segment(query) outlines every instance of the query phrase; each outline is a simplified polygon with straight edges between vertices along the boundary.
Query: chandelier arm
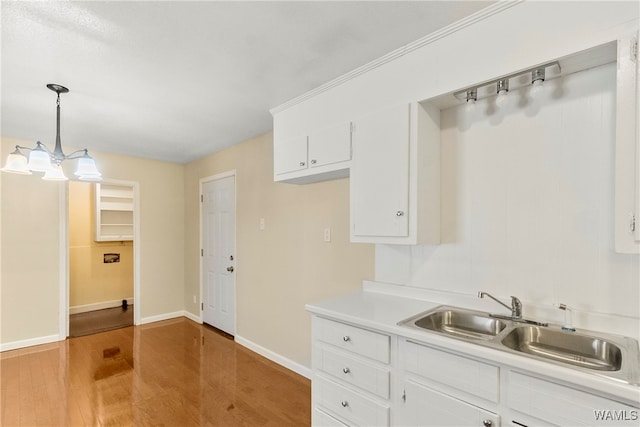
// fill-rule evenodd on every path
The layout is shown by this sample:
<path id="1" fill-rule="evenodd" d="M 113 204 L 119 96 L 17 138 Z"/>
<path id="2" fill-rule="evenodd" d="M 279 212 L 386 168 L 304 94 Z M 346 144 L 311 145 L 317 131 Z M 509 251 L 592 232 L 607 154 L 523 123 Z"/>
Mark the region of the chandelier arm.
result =
<path id="1" fill-rule="evenodd" d="M 38 148 L 39 147 L 43 149 L 52 159 L 55 159 L 54 154 L 55 153 L 50 150 L 49 150 L 47 146 L 39 141 L 38 141 L 36 145 L 36 148 L 30 150 L 34 150 Z"/>
<path id="2" fill-rule="evenodd" d="M 65 159 L 69 160 L 76 159 L 82 157 L 86 154 L 87 154 L 87 150 L 85 149 L 79 149 L 67 155 L 65 155 Z"/>

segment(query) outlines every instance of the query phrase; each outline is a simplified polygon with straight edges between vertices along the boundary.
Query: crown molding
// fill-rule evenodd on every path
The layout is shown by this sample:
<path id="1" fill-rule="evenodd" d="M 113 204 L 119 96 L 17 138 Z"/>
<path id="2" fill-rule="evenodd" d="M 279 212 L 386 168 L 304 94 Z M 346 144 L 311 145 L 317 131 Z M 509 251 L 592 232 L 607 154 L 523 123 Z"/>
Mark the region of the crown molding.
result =
<path id="1" fill-rule="evenodd" d="M 445 27 L 393 51 L 364 65 L 342 75 L 322 85 L 284 103 L 270 109 L 270 113 L 274 115 L 306 100 L 318 95 L 381 66 L 391 62 L 405 55 L 459 31 L 469 26 L 489 18 L 525 1 L 526 0 L 501 0 L 495 3 Z"/>

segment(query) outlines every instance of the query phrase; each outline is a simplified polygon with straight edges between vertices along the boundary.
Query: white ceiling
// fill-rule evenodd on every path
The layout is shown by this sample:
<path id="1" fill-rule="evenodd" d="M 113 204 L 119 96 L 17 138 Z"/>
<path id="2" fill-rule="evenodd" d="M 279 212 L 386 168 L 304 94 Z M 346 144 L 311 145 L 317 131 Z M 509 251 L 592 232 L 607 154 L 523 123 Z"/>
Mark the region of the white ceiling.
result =
<path id="1" fill-rule="evenodd" d="M 273 129 L 270 109 L 487 6 L 492 2 L 468 1 L 310 1 L 107 2 L 2 2 L 1 79 L 1 136 L 42 142 L 52 148 L 55 141 L 55 94 L 46 88 L 46 83 L 57 83 L 69 87 L 70 93 L 61 95 L 61 129 L 63 145 L 182 163 L 196 159 Z"/>

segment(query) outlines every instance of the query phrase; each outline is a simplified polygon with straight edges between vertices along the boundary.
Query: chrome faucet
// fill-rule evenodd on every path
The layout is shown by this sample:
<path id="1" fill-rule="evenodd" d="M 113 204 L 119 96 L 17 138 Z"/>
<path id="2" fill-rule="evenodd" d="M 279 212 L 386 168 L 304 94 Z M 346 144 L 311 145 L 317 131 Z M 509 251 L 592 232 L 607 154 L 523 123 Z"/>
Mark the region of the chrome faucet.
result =
<path id="1" fill-rule="evenodd" d="M 520 300 L 515 296 L 511 296 L 511 307 L 510 307 L 494 297 L 488 293 L 479 290 L 478 295 L 479 298 L 483 298 L 486 296 L 492 299 L 508 309 L 512 310 L 511 311 L 511 317 L 514 319 L 522 319 L 522 304 Z"/>

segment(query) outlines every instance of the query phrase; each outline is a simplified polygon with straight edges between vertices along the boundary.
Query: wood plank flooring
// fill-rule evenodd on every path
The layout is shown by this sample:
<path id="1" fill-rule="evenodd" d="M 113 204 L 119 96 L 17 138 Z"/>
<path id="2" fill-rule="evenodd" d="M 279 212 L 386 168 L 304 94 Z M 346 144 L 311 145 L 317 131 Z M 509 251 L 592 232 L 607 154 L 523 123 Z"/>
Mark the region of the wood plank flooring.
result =
<path id="1" fill-rule="evenodd" d="M 60 342 L 0 353 L 0 425 L 5 426 L 181 426 L 310 426 L 310 381 L 270 361 L 243 347 L 209 327 L 200 325 L 185 318 L 181 318 L 70 339 Z"/>
<path id="2" fill-rule="evenodd" d="M 69 337 L 78 337 L 96 333 L 103 332 L 133 325 L 133 305 L 129 305 L 126 309 L 119 307 L 105 309 L 69 315 Z"/>

